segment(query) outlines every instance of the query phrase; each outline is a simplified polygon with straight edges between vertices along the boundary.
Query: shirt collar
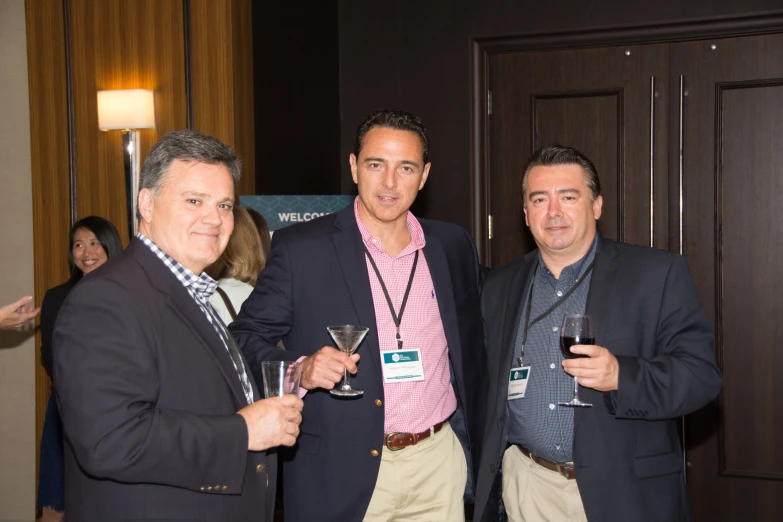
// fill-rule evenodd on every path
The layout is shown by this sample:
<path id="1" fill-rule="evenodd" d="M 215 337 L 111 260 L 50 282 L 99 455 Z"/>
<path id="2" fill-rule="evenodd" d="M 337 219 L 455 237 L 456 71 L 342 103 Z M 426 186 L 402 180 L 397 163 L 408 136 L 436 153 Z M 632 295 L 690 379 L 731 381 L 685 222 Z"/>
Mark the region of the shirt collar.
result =
<path id="1" fill-rule="evenodd" d="M 579 260 L 574 263 L 563 268 L 561 272 L 561 278 L 564 276 L 569 277 L 575 281 L 583 277 L 584 273 L 589 266 L 591 261 L 595 259 L 598 241 L 598 233 L 596 232 L 593 242 L 585 255 Z M 544 274 L 554 279 L 554 276 L 545 263 L 541 255 L 540 249 L 539 248 L 538 257 L 538 269 L 541 274 Z"/>
<path id="2" fill-rule="evenodd" d="M 411 243 L 403 249 L 397 257 L 403 256 L 423 248 L 426 244 L 425 236 L 420 223 L 409 210 L 406 216 L 406 221 L 411 237 Z M 383 252 L 381 240 L 372 235 L 361 220 L 358 209 L 358 203 L 359 197 L 357 196 L 354 202 L 354 212 L 356 221 L 363 241 L 368 249 Z"/>
<path id="3" fill-rule="evenodd" d="M 193 292 L 201 298 L 208 301 L 215 291 L 218 285 L 217 282 L 204 272 L 198 276 L 189 269 L 178 262 L 164 251 L 160 249 L 154 241 L 139 232 L 136 237 L 144 243 L 169 269 L 185 287 Z"/>

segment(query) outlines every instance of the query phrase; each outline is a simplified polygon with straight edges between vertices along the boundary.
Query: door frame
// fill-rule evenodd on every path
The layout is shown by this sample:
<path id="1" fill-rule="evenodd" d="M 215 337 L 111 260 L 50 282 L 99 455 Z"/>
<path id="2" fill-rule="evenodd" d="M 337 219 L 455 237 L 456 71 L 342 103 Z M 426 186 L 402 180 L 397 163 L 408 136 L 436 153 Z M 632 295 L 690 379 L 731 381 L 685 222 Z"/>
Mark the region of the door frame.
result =
<path id="1" fill-rule="evenodd" d="M 488 233 L 489 196 L 489 125 L 488 108 L 489 60 L 493 54 L 508 52 L 537 51 L 620 45 L 681 42 L 700 39 L 748 36 L 783 32 L 783 9 L 762 15 L 712 18 L 678 22 L 619 27 L 610 27 L 568 32 L 550 33 L 536 33 L 524 35 L 496 37 L 471 37 L 470 42 L 470 148 L 469 153 L 471 216 L 471 233 L 475 242 L 481 262 L 488 265 L 491 260 Z"/>

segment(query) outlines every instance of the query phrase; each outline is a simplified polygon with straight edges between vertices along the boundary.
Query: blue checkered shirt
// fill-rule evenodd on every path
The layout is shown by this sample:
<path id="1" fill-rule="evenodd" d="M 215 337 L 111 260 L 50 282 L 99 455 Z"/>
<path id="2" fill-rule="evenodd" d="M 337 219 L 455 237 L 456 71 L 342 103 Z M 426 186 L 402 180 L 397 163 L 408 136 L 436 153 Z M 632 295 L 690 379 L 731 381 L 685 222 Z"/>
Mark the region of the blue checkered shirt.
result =
<path id="1" fill-rule="evenodd" d="M 204 272 L 197 276 L 190 270 L 182 265 L 163 251 L 150 239 L 139 232 L 136 237 L 140 240 L 162 261 L 184 286 L 206 317 L 215 330 L 229 354 L 236 370 L 243 388 L 248 404 L 253 404 L 253 393 L 244 364 L 241 357 L 232 355 L 229 344 L 234 342 L 226 327 L 218 315 L 213 309 L 209 300 L 216 290 L 218 283 Z M 234 346 L 236 351 L 238 356 L 238 349 Z"/>
<path id="2" fill-rule="evenodd" d="M 585 310 L 592 272 L 585 274 L 594 261 L 597 243 L 597 235 L 588 253 L 577 262 L 564 268 L 557 280 L 546 266 L 539 253 L 538 265 L 532 280 L 533 288 L 530 318 L 531 322 L 548 309 L 575 284 L 584 277 L 582 284 L 548 316 L 530 327 L 525 347 L 524 365 L 532 365 L 525 397 L 507 402 L 508 424 L 508 441 L 525 447 L 534 455 L 559 463 L 571 462 L 573 458 L 573 425 L 574 407 L 560 407 L 557 402 L 570 400 L 573 394 L 573 378 L 564 371 L 561 364 L 563 357 L 560 350 L 560 330 L 564 314 L 583 314 Z M 513 360 L 514 368 L 518 364 L 524 331 L 528 297 L 531 290 L 527 288 L 524 295 Z"/>

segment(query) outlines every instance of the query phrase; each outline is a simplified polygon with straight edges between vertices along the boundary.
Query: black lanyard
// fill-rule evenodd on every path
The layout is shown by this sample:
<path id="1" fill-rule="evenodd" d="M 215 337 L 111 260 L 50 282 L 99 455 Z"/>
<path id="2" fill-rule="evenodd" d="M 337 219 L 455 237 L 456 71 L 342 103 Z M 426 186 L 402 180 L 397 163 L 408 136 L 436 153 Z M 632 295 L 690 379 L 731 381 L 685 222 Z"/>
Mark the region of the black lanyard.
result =
<path id="1" fill-rule="evenodd" d="M 400 327 L 403 314 L 411 289 L 417 265 L 420 250 L 416 250 L 414 259 L 406 290 L 401 304 L 399 314 L 396 313 L 386 286 L 382 278 L 378 268 L 373 258 L 370 254 L 365 245 L 363 244 L 366 256 L 369 260 L 375 272 L 382 289 L 392 316 L 396 327 L 396 331 L 397 349 L 402 349 L 403 343 L 400 333 Z"/>
<path id="2" fill-rule="evenodd" d="M 580 279 L 557 301 L 548 309 L 531 321 L 530 318 L 533 294 L 535 284 L 536 274 L 534 274 L 527 302 L 526 319 L 522 342 L 521 351 L 519 359 L 519 366 L 523 365 L 524 352 L 529 330 L 532 326 L 544 319 L 554 311 L 571 296 L 576 289 L 581 285 L 593 269 L 594 260 L 589 266 Z"/>

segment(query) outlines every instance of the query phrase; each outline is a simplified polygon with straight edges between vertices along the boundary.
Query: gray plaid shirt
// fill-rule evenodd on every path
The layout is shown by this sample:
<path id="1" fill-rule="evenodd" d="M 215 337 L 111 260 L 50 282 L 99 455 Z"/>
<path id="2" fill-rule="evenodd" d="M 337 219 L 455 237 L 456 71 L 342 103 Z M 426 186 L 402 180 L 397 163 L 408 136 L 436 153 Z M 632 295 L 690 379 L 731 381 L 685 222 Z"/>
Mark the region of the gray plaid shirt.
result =
<path id="1" fill-rule="evenodd" d="M 557 402 L 570 400 L 573 394 L 573 377 L 564 372 L 561 363 L 563 357 L 560 350 L 560 330 L 564 314 L 584 314 L 592 274 L 592 270 L 575 291 L 548 316 L 530 327 L 525 347 L 524 365 L 532 365 L 525 397 L 507 402 L 508 424 L 508 442 L 522 445 L 535 455 L 559 463 L 573 461 L 573 407 L 560 407 Z M 578 282 L 594 261 L 597 243 L 597 234 L 589 251 L 583 258 L 562 270 L 558 280 L 547 267 L 539 254 L 538 265 L 532 280 L 533 290 L 530 318 L 531 322 L 548 309 Z M 524 301 L 517 333 L 513 364 L 515 368 L 518 364 L 524 331 L 528 297 L 531 288 L 527 288 L 523 297 Z"/>
<path id="2" fill-rule="evenodd" d="M 198 277 L 190 270 L 178 262 L 159 248 L 152 240 L 138 232 L 136 237 L 144 243 L 169 269 L 183 285 L 199 307 L 215 330 L 229 354 L 236 370 L 249 405 L 253 403 L 253 393 L 242 358 L 236 357 L 231 353 L 231 347 L 227 344 L 233 342 L 229 332 L 218 315 L 211 306 L 209 299 L 216 290 L 218 283 L 203 271 Z"/>

